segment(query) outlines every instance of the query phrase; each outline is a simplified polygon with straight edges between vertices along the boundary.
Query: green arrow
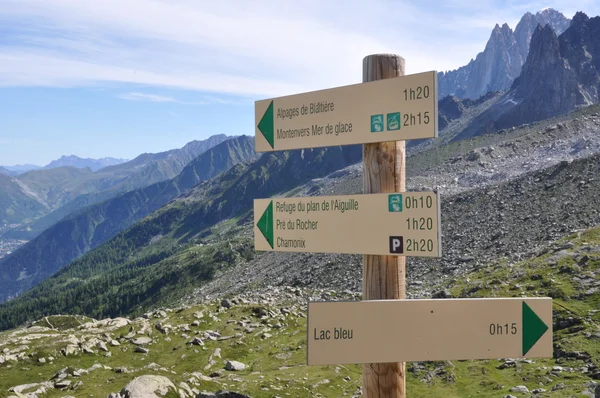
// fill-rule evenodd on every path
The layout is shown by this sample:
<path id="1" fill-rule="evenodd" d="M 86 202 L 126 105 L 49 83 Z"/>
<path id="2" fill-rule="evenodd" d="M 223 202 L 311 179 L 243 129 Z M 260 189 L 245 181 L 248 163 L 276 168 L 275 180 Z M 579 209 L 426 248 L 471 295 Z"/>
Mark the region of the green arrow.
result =
<path id="1" fill-rule="evenodd" d="M 257 226 L 261 232 L 268 242 L 272 249 L 273 249 L 274 230 L 273 225 L 274 224 L 273 219 L 273 202 L 271 201 L 267 207 L 265 211 L 259 220 Z"/>
<path id="2" fill-rule="evenodd" d="M 548 327 L 528 305 L 523 300 L 522 305 L 522 355 L 525 356 L 528 351 L 532 348 L 548 329 Z"/>
<path id="3" fill-rule="evenodd" d="M 268 107 L 258 125 L 258 128 L 261 132 L 272 148 L 274 149 L 274 118 L 273 105 L 273 101 L 271 101 Z"/>

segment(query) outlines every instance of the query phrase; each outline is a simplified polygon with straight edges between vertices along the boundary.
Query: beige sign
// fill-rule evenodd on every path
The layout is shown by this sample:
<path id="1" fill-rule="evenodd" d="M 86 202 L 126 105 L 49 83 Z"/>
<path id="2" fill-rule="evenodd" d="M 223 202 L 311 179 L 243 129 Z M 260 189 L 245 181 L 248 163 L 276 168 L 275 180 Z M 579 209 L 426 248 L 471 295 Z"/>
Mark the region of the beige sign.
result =
<path id="1" fill-rule="evenodd" d="M 437 73 L 432 71 L 422 73 L 294 95 L 259 101 L 255 102 L 255 114 L 256 152 L 320 147 L 429 138 L 437 137 Z"/>
<path id="2" fill-rule="evenodd" d="M 349 302 L 310 302 L 308 308 L 308 364 L 312 365 L 452 360 L 486 359 L 528 357 L 552 357 L 552 298 L 513 298 L 485 299 L 408 300 L 392 300 Z"/>
<path id="3" fill-rule="evenodd" d="M 441 257 L 440 219 L 439 194 L 432 192 L 405 192 L 401 193 L 285 198 L 259 199 L 254 200 L 254 221 L 255 249 L 267 251 L 338 253 L 435 257 Z"/>

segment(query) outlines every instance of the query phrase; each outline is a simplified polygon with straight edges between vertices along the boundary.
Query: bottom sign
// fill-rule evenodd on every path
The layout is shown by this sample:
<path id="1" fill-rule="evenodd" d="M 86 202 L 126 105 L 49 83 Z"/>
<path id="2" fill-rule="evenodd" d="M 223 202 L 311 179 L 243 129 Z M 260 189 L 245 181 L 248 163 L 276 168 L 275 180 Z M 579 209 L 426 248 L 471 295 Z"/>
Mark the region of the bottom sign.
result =
<path id="1" fill-rule="evenodd" d="M 552 298 L 508 298 L 490 299 L 471 299 L 385 300 L 350 302 L 311 302 L 308 306 L 308 365 L 426 361 L 509 358 L 524 357 L 552 357 Z"/>

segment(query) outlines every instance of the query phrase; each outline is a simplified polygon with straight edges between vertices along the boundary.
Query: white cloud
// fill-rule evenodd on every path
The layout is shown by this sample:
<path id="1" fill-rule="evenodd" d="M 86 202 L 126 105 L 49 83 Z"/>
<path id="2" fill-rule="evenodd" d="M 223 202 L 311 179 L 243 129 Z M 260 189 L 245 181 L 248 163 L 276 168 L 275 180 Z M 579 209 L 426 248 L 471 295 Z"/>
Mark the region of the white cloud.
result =
<path id="1" fill-rule="evenodd" d="M 118 97 L 122 99 L 136 101 L 159 102 L 179 102 L 175 98 L 166 96 L 162 96 L 158 95 L 141 93 L 137 92 L 131 92 L 129 93 L 120 94 Z"/>
<path id="2" fill-rule="evenodd" d="M 466 63 L 483 49 L 493 26 L 507 21 L 512 28 L 525 11 L 538 11 L 549 2 L 529 3 L 460 0 L 411 2 L 407 0 L 373 0 L 367 5 L 359 0 L 266 0 L 208 1 L 186 0 L 0 0 L 0 23 L 9 33 L 0 44 L 0 86 L 100 86 L 106 83 L 130 83 L 141 86 L 182 89 L 213 93 L 214 99 L 207 102 L 232 101 L 218 96 L 224 94 L 244 97 L 248 100 L 283 95 L 359 82 L 361 77 L 362 59 L 365 55 L 383 52 L 399 53 L 406 58 L 407 73 L 452 69 Z M 572 3 L 565 1 L 550 1 L 549 6 L 559 9 Z M 157 98 L 144 97 L 137 100 L 162 102 Z M 585 6 L 595 7 L 594 2 L 588 1 Z"/>

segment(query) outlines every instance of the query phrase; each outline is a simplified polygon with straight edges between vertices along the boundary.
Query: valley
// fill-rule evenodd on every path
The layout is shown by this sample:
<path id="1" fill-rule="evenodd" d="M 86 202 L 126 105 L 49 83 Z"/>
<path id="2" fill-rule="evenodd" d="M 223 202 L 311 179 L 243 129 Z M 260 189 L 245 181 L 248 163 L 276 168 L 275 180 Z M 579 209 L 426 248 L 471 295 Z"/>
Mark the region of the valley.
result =
<path id="1" fill-rule="evenodd" d="M 364 255 L 261 251 L 255 243 L 253 207 L 257 198 L 285 215 L 287 223 L 265 210 L 258 226 L 271 247 L 300 248 L 307 242 L 302 237 L 267 234 L 268 228 L 294 229 L 306 234 L 325 229 L 317 211 L 358 214 L 358 199 L 324 201 L 319 197 L 363 194 L 364 162 L 370 155 L 360 144 L 279 151 L 271 141 L 268 152 L 258 153 L 254 135 L 215 135 L 165 152 L 141 154 L 131 160 L 113 158 L 87 159 L 66 155 L 44 167 L 30 165 L 0 168 L 0 398 L 92 398 L 204 398 L 365 397 L 362 365 L 307 366 L 308 303 L 312 301 L 358 301 L 363 299 Z M 384 150 L 377 161 L 395 170 L 405 167 L 406 192 L 434 191 L 440 203 L 441 257 L 406 257 L 406 299 L 415 299 L 552 297 L 552 312 L 551 337 L 546 335 L 548 358 L 526 357 L 530 344 L 521 357 L 480 360 L 417 361 L 406 363 L 406 384 L 409 397 L 600 398 L 600 19 L 577 12 L 571 19 L 550 8 L 523 15 L 514 30 L 506 24 L 494 26 L 485 49 L 462 68 L 438 73 L 437 138 L 407 141 L 405 164 L 390 162 Z M 317 112 L 321 118 L 340 109 L 324 99 L 302 108 L 284 106 L 275 113 L 282 121 Z M 143 105 L 213 107 L 214 103 L 180 101 L 170 96 L 129 93 L 118 98 L 147 102 Z M 319 340 L 352 338 L 352 329 L 312 329 Z M 389 110 L 400 119 L 391 129 L 409 133 L 418 116 Z M 260 122 L 274 140 L 297 129 L 277 129 L 268 117 L 273 99 Z M 382 134 L 385 110 L 371 115 L 371 134 Z M 366 234 L 348 229 L 344 244 Z M 418 91 L 403 90 L 404 98 L 417 101 Z M 381 209 L 387 219 L 396 202 L 390 201 Z M 337 124 L 343 135 L 352 133 L 352 124 Z M 410 242 L 406 236 L 390 236 L 389 248 L 394 242 Z M 439 327 L 439 346 L 451 343 Z M 307 203 L 302 218 L 295 216 L 298 204 Z M 414 219 L 405 219 L 412 228 L 420 229 Z M 398 339 L 398 348 L 412 343 Z M 182 115 L 170 111 L 173 122 Z M 218 106 L 235 106 L 224 100 Z"/>
<path id="2" fill-rule="evenodd" d="M 2 236 L 9 231 L 15 229 L 22 227 L 20 224 L 5 224 L 0 226 L 0 259 L 12 253 L 19 247 L 27 242 L 26 240 L 22 240 L 7 238 L 3 238 Z"/>

